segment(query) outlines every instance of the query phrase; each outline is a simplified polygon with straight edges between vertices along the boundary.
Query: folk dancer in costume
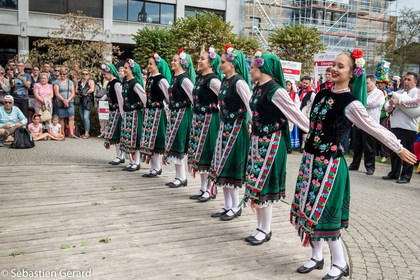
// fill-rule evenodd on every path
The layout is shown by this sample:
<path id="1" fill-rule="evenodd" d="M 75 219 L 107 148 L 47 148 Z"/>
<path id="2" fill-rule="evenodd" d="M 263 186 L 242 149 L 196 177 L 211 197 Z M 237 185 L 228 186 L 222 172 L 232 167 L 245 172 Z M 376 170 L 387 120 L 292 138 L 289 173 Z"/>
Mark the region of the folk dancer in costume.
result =
<path id="1" fill-rule="evenodd" d="M 169 88 L 169 102 L 170 116 L 166 134 L 165 146 L 165 155 L 163 158 L 164 165 L 171 162 L 175 164 L 176 174 L 175 179 L 171 182 L 165 184 L 172 188 L 176 188 L 187 185 L 184 157 L 187 152 L 192 121 L 192 116 L 191 105 L 193 100 L 192 93 L 195 80 L 195 73 L 191 57 L 181 49 L 174 55 L 171 68 L 174 72 Z"/>
<path id="2" fill-rule="evenodd" d="M 167 62 L 156 53 L 155 52 L 149 60 L 148 65 L 149 78 L 147 78 L 146 87 L 147 99 L 146 108 L 144 112 L 143 133 L 141 143 L 141 153 L 144 157 L 147 164 L 150 160 L 150 172 L 142 175 L 144 177 L 155 177 L 161 174 L 162 171 L 160 163 L 159 156 L 165 153 L 165 142 L 167 123 L 167 119 L 164 107 L 164 100 L 168 105 L 169 101 L 168 89 L 172 76 Z"/>
<path id="3" fill-rule="evenodd" d="M 193 117 L 191 134 L 188 152 L 188 160 L 189 168 L 194 177 L 196 172 L 200 172 L 201 186 L 197 194 L 190 196 L 190 199 L 195 199 L 200 202 L 207 202 L 211 197 L 208 188 L 208 173 L 214 153 L 214 148 L 216 144 L 218 130 L 220 126 L 220 121 L 218 103 L 218 94 L 220 89 L 222 74 L 220 68 L 220 56 L 215 52 L 214 48 L 210 48 L 201 53 L 198 62 L 198 67 L 201 72 L 196 81 L 193 91 Z"/>
<path id="4" fill-rule="evenodd" d="M 108 163 L 116 166 L 117 165 L 125 162 L 125 154 L 120 148 L 120 139 L 122 120 L 123 108 L 122 87 L 120 79 L 117 70 L 113 64 L 100 64 L 100 69 L 101 67 L 103 77 L 108 81 L 107 87 L 109 108 L 109 118 L 107 128 L 105 135 L 105 142 L 104 144 L 105 148 L 109 149 L 111 145 L 115 145 L 116 151 L 116 158 Z"/>
<path id="5" fill-rule="evenodd" d="M 297 93 L 297 90 L 296 85 L 294 80 L 289 79 L 287 80 L 286 81 L 286 90 L 294 103 L 299 109 L 301 104 L 299 96 Z M 289 123 L 290 134 L 291 142 L 291 147 L 294 148 L 298 148 L 301 146 L 299 136 L 299 130 L 298 126 L 292 123 Z"/>
<path id="6" fill-rule="evenodd" d="M 122 89 L 124 117 L 120 143 L 120 149 L 130 155 L 130 163 L 123 170 L 131 172 L 136 171 L 140 169 L 140 144 L 142 132 L 143 116 L 143 112 L 144 104 L 146 104 L 147 97 L 143 87 L 142 71 L 139 65 L 132 59 L 127 59 L 126 63 L 124 64 L 125 76 Z"/>
<path id="7" fill-rule="evenodd" d="M 250 141 L 248 131 L 248 122 L 250 114 L 249 101 L 251 94 L 249 86 L 250 80 L 245 58 L 242 52 L 238 50 L 234 50 L 232 46 L 226 44 L 225 52 L 222 56 L 221 61 L 221 69 L 225 77 L 222 82 L 218 97 L 221 122 L 215 148 L 215 152 L 209 172 L 209 177 L 213 182 L 210 193 L 215 195 L 215 187 L 219 186 L 223 187 L 224 199 L 224 207 L 217 212 L 210 216 L 225 221 L 231 220 L 241 215 L 242 211 L 239 204 L 239 194 L 238 189 L 241 188 L 244 182 L 248 150 Z"/>
<path id="8" fill-rule="evenodd" d="M 336 57 L 332 71 L 332 81 L 336 84 L 330 89 L 320 91 L 315 98 L 310 117 L 310 127 L 300 168 L 294 197 L 291 209 L 291 221 L 304 241 L 303 245 L 312 244 L 312 258 L 296 270 L 300 273 L 307 273 L 315 269 L 322 269 L 324 264 L 322 253 L 322 244 L 325 239 L 328 243 L 332 259 L 331 269 L 323 279 L 339 279 L 343 276 L 349 276 L 349 267 L 345 260 L 342 244 L 340 238 L 340 228 L 348 228 L 349 215 L 350 193 L 349 171 L 344 156 L 343 137 L 353 124 L 382 141 L 403 160 L 415 164 L 415 156 L 406 149 L 402 147 L 398 139 L 390 132 L 377 123 L 370 117 L 365 108 L 366 102 L 366 79 L 363 67 L 364 63 L 362 50 L 356 49 L 351 53 L 342 53 Z M 349 83 L 352 78 L 353 89 L 349 90 Z"/>
<path id="9" fill-rule="evenodd" d="M 286 165 L 287 154 L 286 143 L 288 139 L 286 135 L 289 129 L 288 120 L 298 125 L 302 131 L 307 132 L 309 127 L 309 119 L 300 111 L 298 106 L 294 103 L 287 92 L 280 60 L 275 54 L 264 54 L 259 50 L 254 53 L 254 58 L 251 68 L 251 79 L 256 82 L 250 102 L 250 107 L 252 111 L 252 120 L 251 148 L 249 152 L 245 185 L 245 196 L 243 200 L 245 203 L 249 202 L 256 211 L 257 221 L 257 228 L 245 240 L 252 245 L 259 245 L 271 239 L 272 203 L 285 197 Z"/>

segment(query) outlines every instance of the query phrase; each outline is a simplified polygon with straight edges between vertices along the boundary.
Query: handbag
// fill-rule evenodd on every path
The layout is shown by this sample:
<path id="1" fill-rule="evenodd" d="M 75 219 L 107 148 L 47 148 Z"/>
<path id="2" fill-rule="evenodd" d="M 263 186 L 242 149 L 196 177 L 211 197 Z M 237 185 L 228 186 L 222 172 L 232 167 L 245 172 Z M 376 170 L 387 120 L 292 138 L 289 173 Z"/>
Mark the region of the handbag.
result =
<path id="1" fill-rule="evenodd" d="M 40 122 L 47 122 L 51 120 L 52 116 L 51 117 L 51 112 L 47 109 L 42 109 L 39 111 L 40 117 Z"/>
<path id="2" fill-rule="evenodd" d="M 80 103 L 80 96 L 79 95 L 75 95 L 73 99 L 75 105 L 79 105 Z"/>
<path id="3" fill-rule="evenodd" d="M 82 103 L 83 107 L 87 110 L 91 110 L 93 106 L 93 103 L 90 96 L 87 96 L 82 98 Z"/>

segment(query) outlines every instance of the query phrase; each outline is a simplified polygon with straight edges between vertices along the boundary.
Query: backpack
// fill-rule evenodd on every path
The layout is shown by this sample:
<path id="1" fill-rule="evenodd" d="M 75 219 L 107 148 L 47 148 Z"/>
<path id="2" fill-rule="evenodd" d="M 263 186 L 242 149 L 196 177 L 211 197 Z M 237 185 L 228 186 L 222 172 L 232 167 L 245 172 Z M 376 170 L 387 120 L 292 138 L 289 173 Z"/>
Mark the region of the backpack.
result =
<path id="1" fill-rule="evenodd" d="M 10 148 L 21 149 L 26 149 L 34 147 L 35 145 L 32 135 L 28 129 L 24 128 L 17 128 L 14 133 L 14 139 L 11 145 L 10 144 Z"/>

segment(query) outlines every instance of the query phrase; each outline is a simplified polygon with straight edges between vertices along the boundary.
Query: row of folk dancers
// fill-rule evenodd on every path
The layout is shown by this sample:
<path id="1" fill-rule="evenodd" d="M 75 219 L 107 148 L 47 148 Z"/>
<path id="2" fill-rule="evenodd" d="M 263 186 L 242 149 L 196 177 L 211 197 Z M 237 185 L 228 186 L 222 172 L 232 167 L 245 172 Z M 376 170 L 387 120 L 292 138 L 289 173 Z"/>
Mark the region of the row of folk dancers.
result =
<path id="1" fill-rule="evenodd" d="M 125 79 L 121 82 L 113 64 L 101 64 L 104 76 L 109 82 L 110 123 L 106 135 L 105 146 L 115 145 L 117 156 L 110 164 L 124 163 L 124 153 L 130 155 L 130 164 L 124 168 L 128 171 L 139 170 L 141 159 L 150 164 L 150 170 L 143 177 L 155 177 L 161 174 L 160 155 L 164 164 L 175 163 L 176 177 L 166 185 L 173 188 L 187 185 L 184 157 L 188 158 L 188 168 L 193 175 L 200 174 L 202 187 L 191 199 L 206 201 L 214 197 L 216 187 L 222 187 L 224 196 L 224 207 L 210 216 L 226 221 L 231 220 L 241 215 L 241 206 L 250 205 L 256 210 L 257 227 L 245 240 L 253 245 L 259 245 L 271 239 L 272 204 L 285 196 L 286 161 L 289 138 L 288 121 L 292 122 L 308 133 L 291 208 L 291 223 L 295 226 L 305 245 L 311 244 L 312 254 L 311 259 L 297 269 L 300 274 L 323 268 L 322 243 L 327 240 L 332 256 L 332 267 L 323 279 L 338 279 L 349 274 L 349 267 L 345 260 L 339 229 L 348 227 L 350 192 L 349 174 L 342 146 L 343 137 L 353 124 L 379 139 L 405 161 L 415 164 L 415 156 L 403 148 L 395 136 L 371 119 L 365 109 L 365 75 L 361 63 L 362 53 L 358 50 L 337 55 L 332 71 L 333 87 L 319 92 L 314 100 L 309 120 L 296 106 L 287 93 L 280 60 L 276 55 L 255 51 L 249 73 L 244 54 L 227 44 L 221 58 L 212 47 L 201 53 L 198 62 L 200 74 L 196 77 L 191 57 L 182 50 L 174 55 L 170 69 L 166 61 L 155 52 L 149 59 L 147 69 L 150 74 L 144 88 L 139 65 L 130 58 L 125 64 Z M 240 202 L 238 189 L 245 187 L 245 194 Z M 169 112 L 167 116 L 163 104 L 168 103 Z M 250 86 L 252 78 L 255 84 L 251 93 Z M 348 87 L 351 79 L 353 83 L 353 91 Z"/>

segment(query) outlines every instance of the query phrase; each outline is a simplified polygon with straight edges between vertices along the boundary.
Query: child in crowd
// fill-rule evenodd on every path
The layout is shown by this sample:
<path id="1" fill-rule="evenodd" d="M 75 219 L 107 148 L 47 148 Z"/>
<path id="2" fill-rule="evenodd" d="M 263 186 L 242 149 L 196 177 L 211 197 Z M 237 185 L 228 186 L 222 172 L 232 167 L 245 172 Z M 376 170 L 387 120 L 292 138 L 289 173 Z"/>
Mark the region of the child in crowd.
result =
<path id="1" fill-rule="evenodd" d="M 43 133 L 42 130 L 42 124 L 40 123 L 40 119 L 41 115 L 39 114 L 34 114 L 32 117 L 32 124 L 31 122 L 28 126 L 28 129 L 31 133 L 34 141 L 43 140 L 48 140 L 49 136 L 49 134 L 47 133 Z"/>
<path id="2" fill-rule="evenodd" d="M 48 132 L 49 136 L 50 139 L 57 140 L 64 140 L 65 138 L 61 124 L 57 123 L 59 122 L 59 119 L 57 115 L 53 115 L 52 119 L 52 123 L 49 124 Z"/>

